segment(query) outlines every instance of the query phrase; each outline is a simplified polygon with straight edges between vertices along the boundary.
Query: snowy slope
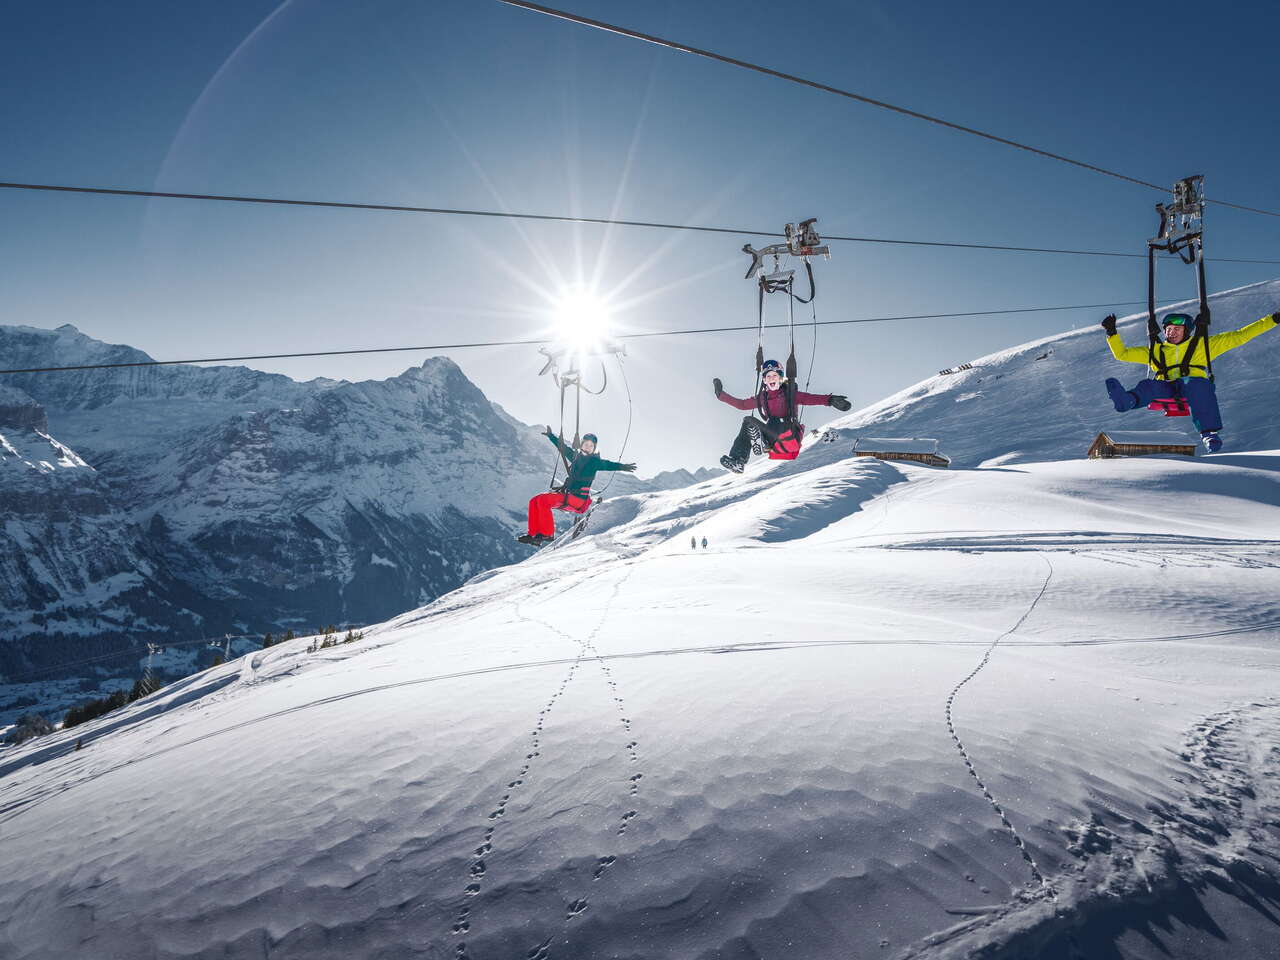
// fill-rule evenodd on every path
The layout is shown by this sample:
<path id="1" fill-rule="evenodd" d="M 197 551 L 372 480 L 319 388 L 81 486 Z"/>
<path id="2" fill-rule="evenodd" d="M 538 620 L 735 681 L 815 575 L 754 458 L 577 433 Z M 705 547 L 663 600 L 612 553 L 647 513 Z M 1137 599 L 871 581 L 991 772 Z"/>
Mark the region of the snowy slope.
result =
<path id="1" fill-rule="evenodd" d="M 58 957 L 571 958 L 1260 958 L 1273 956 L 1280 875 L 1280 697 L 1280 452 L 1126 461 L 1062 461 L 949 472 L 851 457 L 847 444 L 814 444 L 793 464 L 754 463 L 747 474 L 608 503 L 612 528 L 481 577 L 436 602 L 375 628 L 359 643 L 309 653 L 304 639 L 213 669 L 91 724 L 0 755 L 0 819 L 8 868 L 0 878 L 0 955 L 27 960 Z"/>
<path id="2" fill-rule="evenodd" d="M 973 360 L 973 368 L 956 374 L 935 376 L 829 425 L 850 436 L 935 437 L 956 466 L 975 466 L 990 459 L 1008 463 L 1080 457 L 1095 437 L 1103 429 L 1171 429 L 1199 442 L 1189 418 L 1171 419 L 1146 411 L 1115 414 L 1102 382 L 1112 375 L 1129 386 L 1146 376 L 1144 365 L 1118 362 L 1112 358 L 1100 327 L 1094 326 L 1039 340 Z M 1224 415 L 1223 437 L 1231 450 L 1280 448 L 1280 419 L 1274 415 L 1280 366 L 1280 335 L 1273 330 L 1213 361 Z M 1213 333 L 1234 330 L 1280 309 L 1279 279 L 1228 291 L 1211 297 Z M 1146 313 L 1121 319 L 1117 327 L 1127 344 L 1146 344 Z M 1196 309 L 1189 301 L 1166 309 Z M 957 343 L 957 356 L 962 358 L 963 341 Z"/>

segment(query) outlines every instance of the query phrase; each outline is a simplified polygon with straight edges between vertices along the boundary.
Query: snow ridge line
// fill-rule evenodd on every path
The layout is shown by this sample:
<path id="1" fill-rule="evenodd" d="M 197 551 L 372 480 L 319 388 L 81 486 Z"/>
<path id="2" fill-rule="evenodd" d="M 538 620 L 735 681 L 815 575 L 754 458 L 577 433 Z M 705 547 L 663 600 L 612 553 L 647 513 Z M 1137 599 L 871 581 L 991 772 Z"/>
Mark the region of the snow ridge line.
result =
<path id="1" fill-rule="evenodd" d="M 463 901 L 451 930 L 454 936 L 465 936 L 471 929 L 472 900 L 480 895 L 487 870 L 486 857 L 491 854 L 498 821 L 504 817 L 510 800 L 524 783 L 531 770 L 533 762 L 540 754 L 541 739 L 546 720 L 576 675 L 594 639 L 605 623 L 613 603 L 632 571 L 628 570 L 617 582 L 601 610 L 600 619 L 585 639 L 577 640 L 545 622 L 521 613 L 519 601 L 513 603 L 516 616 L 526 622 L 540 625 L 579 645 L 578 653 L 555 692 L 539 712 L 537 722 L 531 734 L 530 752 L 526 754 L 523 765 L 515 777 L 506 786 L 506 792 L 488 816 L 490 822 L 480 843 L 473 852 L 468 869 L 469 882 L 463 890 Z M 550 937 L 527 954 L 531 960 L 545 960 L 549 955 Z M 454 953 L 457 960 L 469 960 L 467 941 L 463 939 L 457 943 Z M 570 918 L 585 909 L 585 904 L 575 912 L 576 903 L 570 905 Z"/>
<path id="2" fill-rule="evenodd" d="M 990 791 L 977 771 L 967 750 L 958 735 L 953 720 L 953 705 L 958 692 L 986 666 L 999 643 L 1017 631 L 1034 611 L 1046 592 L 1054 574 L 1054 569 L 1048 557 L 1040 554 L 1049 569 L 1037 595 L 1015 624 L 991 643 L 979 664 L 951 690 L 946 700 L 945 714 L 948 730 L 967 768 L 983 795 L 990 803 L 1029 867 L 1032 875 L 1039 885 L 1056 900 L 1057 894 L 1054 888 L 1043 875 L 1019 833 L 1011 822 L 1002 806 Z"/>
<path id="3" fill-rule="evenodd" d="M 582 643 L 599 666 L 610 690 L 610 694 L 619 713 L 619 719 L 627 738 L 626 749 L 631 763 L 639 764 L 638 743 L 632 736 L 631 720 L 627 715 L 625 704 L 616 680 L 604 657 L 595 645 L 595 640 L 604 622 L 604 618 L 619 593 L 634 571 L 633 566 L 616 582 L 604 609 L 600 622 Z M 566 926 L 589 908 L 589 898 L 584 896 L 573 899 L 567 906 L 564 921 Z M 615 854 L 609 854 L 598 858 L 592 878 L 593 883 L 600 880 L 619 857 Z M 549 960 L 552 939 L 548 938 L 527 953 L 526 960 Z M 624 836 L 630 823 L 637 815 L 637 810 L 630 809 L 620 818 L 616 836 Z M 639 795 L 639 782 L 644 776 L 639 770 L 628 778 L 629 787 L 628 798 L 632 800 Z M 550 631 L 568 639 L 568 635 L 552 624 L 530 617 Z"/>

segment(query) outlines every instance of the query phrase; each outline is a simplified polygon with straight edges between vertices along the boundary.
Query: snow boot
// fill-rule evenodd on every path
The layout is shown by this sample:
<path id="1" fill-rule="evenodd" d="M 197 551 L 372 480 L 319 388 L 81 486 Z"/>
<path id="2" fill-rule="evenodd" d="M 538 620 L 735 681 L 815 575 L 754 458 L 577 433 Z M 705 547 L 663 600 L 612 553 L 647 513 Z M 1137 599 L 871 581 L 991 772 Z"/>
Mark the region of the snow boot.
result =
<path id="1" fill-rule="evenodd" d="M 745 466 L 744 462 L 735 458 L 725 455 L 720 458 L 720 463 L 725 469 L 735 473 L 741 474 L 744 470 Z"/>
<path id="2" fill-rule="evenodd" d="M 1124 389 L 1121 383 L 1116 378 L 1107 378 L 1105 384 L 1109 395 L 1117 412 L 1125 412 L 1136 408 L 1139 401 L 1135 394 Z"/>
<path id="3" fill-rule="evenodd" d="M 1208 453 L 1217 453 L 1222 449 L 1223 443 L 1217 432 L 1207 432 L 1202 437 L 1203 441 Z"/>
<path id="4" fill-rule="evenodd" d="M 516 538 L 517 542 L 533 545 L 538 545 L 540 535 L 527 534 L 520 535 Z"/>

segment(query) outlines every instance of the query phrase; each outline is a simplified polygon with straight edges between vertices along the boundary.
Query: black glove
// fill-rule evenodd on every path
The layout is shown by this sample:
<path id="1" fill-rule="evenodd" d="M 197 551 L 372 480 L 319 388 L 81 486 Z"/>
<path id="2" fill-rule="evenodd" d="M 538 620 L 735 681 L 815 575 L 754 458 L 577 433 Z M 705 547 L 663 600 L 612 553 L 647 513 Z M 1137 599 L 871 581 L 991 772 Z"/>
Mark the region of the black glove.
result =
<path id="1" fill-rule="evenodd" d="M 827 401 L 827 405 L 843 412 L 845 412 L 851 409 L 851 404 L 846 397 L 839 395 L 830 395 Z"/>
<path id="2" fill-rule="evenodd" d="M 545 429 L 543 433 L 546 436 L 550 438 L 555 438 L 555 433 L 549 424 Z"/>
<path id="3" fill-rule="evenodd" d="M 1114 336 L 1117 332 L 1117 317 L 1113 314 L 1104 318 L 1101 325 L 1108 336 Z"/>
<path id="4" fill-rule="evenodd" d="M 635 472 L 637 465 L 634 463 L 625 463 L 620 465 L 620 470 L 626 472 Z"/>
<path id="5" fill-rule="evenodd" d="M 716 398 L 720 397 L 723 392 L 723 386 L 722 381 L 718 378 L 713 378 L 713 385 L 714 391 Z"/>

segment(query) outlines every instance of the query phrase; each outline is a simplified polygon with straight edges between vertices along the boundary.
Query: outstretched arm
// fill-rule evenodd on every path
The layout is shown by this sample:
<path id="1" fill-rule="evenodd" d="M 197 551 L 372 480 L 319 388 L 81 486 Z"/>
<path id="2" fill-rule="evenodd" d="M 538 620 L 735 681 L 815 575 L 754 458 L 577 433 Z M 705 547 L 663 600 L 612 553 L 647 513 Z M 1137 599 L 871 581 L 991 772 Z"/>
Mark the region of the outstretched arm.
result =
<path id="1" fill-rule="evenodd" d="M 574 456 L 574 451 L 559 438 L 549 426 L 544 430 L 544 434 L 555 447 L 562 457 L 569 459 Z"/>
<path id="2" fill-rule="evenodd" d="M 1264 317 L 1237 330 L 1214 335 L 1209 338 L 1209 346 L 1212 354 L 1216 356 L 1242 345 L 1260 334 L 1269 330 L 1280 324 L 1280 312 Z"/>
<path id="3" fill-rule="evenodd" d="M 741 399 L 734 397 L 723 390 L 723 385 L 719 378 L 713 379 L 713 386 L 717 399 L 734 407 L 741 410 L 751 410 L 756 408 L 756 398 L 746 399 Z"/>
<path id="4" fill-rule="evenodd" d="M 1107 343 L 1113 356 L 1119 361 L 1147 364 L 1149 359 L 1147 347 L 1126 346 L 1118 333 L 1107 336 Z"/>
<path id="5" fill-rule="evenodd" d="M 633 463 L 624 463 L 611 461 L 601 458 L 597 465 L 598 470 L 614 471 L 635 472 L 637 464 Z"/>
<path id="6" fill-rule="evenodd" d="M 795 402 L 799 405 L 820 405 L 825 406 L 829 405 L 833 395 L 827 394 L 820 395 L 807 393 L 802 391 L 797 391 L 795 395 Z"/>
<path id="7" fill-rule="evenodd" d="M 1107 335 L 1107 343 L 1114 357 L 1120 361 L 1148 363 L 1149 359 L 1148 350 L 1140 347 L 1127 347 L 1117 332 L 1117 318 L 1113 313 L 1102 320 L 1101 325 Z"/>

